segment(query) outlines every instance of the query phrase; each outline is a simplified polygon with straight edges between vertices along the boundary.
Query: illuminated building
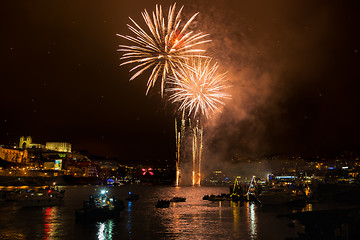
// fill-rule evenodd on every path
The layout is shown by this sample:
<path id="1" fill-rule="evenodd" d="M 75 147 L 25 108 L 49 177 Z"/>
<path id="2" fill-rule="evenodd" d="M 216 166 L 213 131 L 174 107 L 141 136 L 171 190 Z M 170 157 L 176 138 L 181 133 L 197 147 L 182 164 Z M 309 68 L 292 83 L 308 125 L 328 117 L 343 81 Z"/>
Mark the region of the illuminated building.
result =
<path id="1" fill-rule="evenodd" d="M 76 162 L 78 163 L 67 164 L 66 169 L 67 169 L 67 173 L 68 175 L 72 175 L 76 177 L 97 177 L 98 175 L 98 173 L 96 165 L 95 165 L 90 162 Z"/>
<path id="2" fill-rule="evenodd" d="M 62 159 L 58 159 L 50 162 L 44 162 L 43 167 L 44 165 L 44 170 L 62 170 Z"/>
<path id="3" fill-rule="evenodd" d="M 19 148 L 25 149 L 34 148 L 46 148 L 47 150 L 51 150 L 61 152 L 66 152 L 70 153 L 71 151 L 71 144 L 66 142 L 46 142 L 46 146 L 45 146 L 41 144 L 33 143 L 32 140 L 31 136 L 26 136 L 28 137 L 21 136 L 20 139 L 19 144 Z"/>
<path id="4" fill-rule="evenodd" d="M 45 146 L 41 144 L 33 143 L 32 140 L 31 136 L 27 136 L 26 139 L 23 135 L 22 137 L 21 135 L 19 143 L 19 148 L 25 149 L 30 148 L 44 148 Z"/>
<path id="5" fill-rule="evenodd" d="M 71 150 L 71 144 L 66 142 L 46 142 L 46 149 L 60 152 L 69 152 L 70 154 Z"/>
<path id="6" fill-rule="evenodd" d="M 20 163 L 27 163 L 28 161 L 28 152 L 26 149 L 24 150 L 17 149 L 7 148 L 0 147 L 0 158 L 7 161 L 11 162 Z"/>

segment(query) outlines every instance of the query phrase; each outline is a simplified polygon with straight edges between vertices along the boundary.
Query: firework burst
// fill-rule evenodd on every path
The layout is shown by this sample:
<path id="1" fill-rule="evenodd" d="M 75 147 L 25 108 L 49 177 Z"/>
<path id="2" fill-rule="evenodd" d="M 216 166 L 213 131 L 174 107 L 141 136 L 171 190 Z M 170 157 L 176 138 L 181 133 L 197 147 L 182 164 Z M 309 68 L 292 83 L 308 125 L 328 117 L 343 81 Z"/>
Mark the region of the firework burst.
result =
<path id="1" fill-rule="evenodd" d="M 225 104 L 224 99 L 230 99 L 231 95 L 225 92 L 228 87 L 226 84 L 225 73 L 221 74 L 216 74 L 218 67 L 218 63 L 212 64 L 211 59 L 197 58 L 193 58 L 181 66 L 174 76 L 169 76 L 168 78 L 169 86 L 166 91 L 170 93 L 169 99 L 174 103 L 179 103 L 179 111 L 186 110 L 189 115 L 194 114 L 194 116 L 201 114 L 209 118 L 211 112 L 220 111 L 219 107 Z"/>
<path id="2" fill-rule="evenodd" d="M 136 64 L 129 72 L 136 71 L 130 79 L 131 81 L 148 69 L 153 69 L 147 83 L 146 95 L 150 88 L 154 86 L 157 79 L 161 76 L 161 94 L 163 94 L 165 82 L 168 75 L 174 75 L 178 67 L 188 58 L 195 55 L 201 56 L 204 50 L 200 49 L 195 49 L 194 47 L 210 41 L 203 39 L 209 34 L 197 33 L 186 31 L 198 13 L 194 14 L 184 25 L 181 25 L 181 15 L 183 7 L 176 13 L 175 9 L 176 4 L 169 7 L 169 11 L 167 17 L 167 21 L 165 20 L 161 5 L 156 5 L 156 10 L 150 15 L 145 9 L 142 16 L 148 28 L 147 32 L 137 24 L 134 20 L 129 17 L 134 26 L 127 25 L 130 30 L 135 36 L 130 36 L 118 34 L 117 35 L 133 43 L 133 46 L 124 45 L 120 45 L 118 51 L 124 52 L 121 60 L 125 61 L 119 65 Z"/>

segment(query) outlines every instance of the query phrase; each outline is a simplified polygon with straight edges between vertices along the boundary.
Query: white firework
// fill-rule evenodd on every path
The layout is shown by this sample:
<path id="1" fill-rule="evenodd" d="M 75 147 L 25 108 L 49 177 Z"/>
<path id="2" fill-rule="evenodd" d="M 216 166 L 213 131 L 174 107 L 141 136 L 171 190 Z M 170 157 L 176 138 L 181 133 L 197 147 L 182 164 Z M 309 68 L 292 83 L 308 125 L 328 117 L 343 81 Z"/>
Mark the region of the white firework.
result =
<path id="1" fill-rule="evenodd" d="M 173 4 L 169 9 L 167 20 L 165 20 L 161 5 L 156 5 L 156 10 L 150 15 L 145 9 L 142 16 L 148 28 L 147 32 L 137 24 L 134 20 L 129 17 L 134 26 L 127 25 L 130 30 L 136 36 L 132 36 L 117 34 L 117 35 L 133 43 L 135 45 L 120 45 L 118 51 L 124 52 L 121 58 L 124 62 L 119 65 L 136 64 L 129 72 L 135 71 L 130 80 L 134 79 L 148 69 L 152 69 L 147 84 L 147 88 L 146 95 L 150 88 L 154 86 L 158 77 L 161 77 L 161 94 L 163 95 L 166 77 L 170 75 L 174 75 L 177 70 L 185 60 L 194 55 L 201 56 L 205 50 L 193 47 L 211 41 L 204 39 L 209 34 L 197 33 L 187 30 L 189 26 L 194 20 L 198 13 L 194 14 L 183 26 L 181 23 L 181 15 L 183 8 L 182 6 L 176 14 L 175 10 L 176 4 Z"/>
<path id="2" fill-rule="evenodd" d="M 190 116 L 193 112 L 194 117 L 198 114 L 205 115 L 208 119 L 211 112 L 220 111 L 220 106 L 225 104 L 224 100 L 232 97 L 226 91 L 228 87 L 226 79 L 226 74 L 216 74 L 218 67 L 218 63 L 212 64 L 211 59 L 197 58 L 193 58 L 181 66 L 174 76 L 169 76 L 168 79 L 169 87 L 165 90 L 170 93 L 169 99 L 174 103 L 179 103 L 179 111 L 186 110 Z"/>

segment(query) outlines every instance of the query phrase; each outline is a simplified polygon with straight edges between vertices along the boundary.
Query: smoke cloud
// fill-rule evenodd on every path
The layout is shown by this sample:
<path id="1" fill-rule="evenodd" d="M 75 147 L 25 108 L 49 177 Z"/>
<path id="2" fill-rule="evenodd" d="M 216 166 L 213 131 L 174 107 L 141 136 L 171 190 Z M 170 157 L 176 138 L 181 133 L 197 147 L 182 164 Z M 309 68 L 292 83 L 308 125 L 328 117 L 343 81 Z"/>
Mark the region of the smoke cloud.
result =
<path id="1" fill-rule="evenodd" d="M 315 78 L 321 74 L 320 70 L 326 65 L 324 54 L 327 49 L 321 45 L 331 30 L 330 25 L 335 22 L 334 10 L 316 3 L 305 3 L 301 1 L 209 1 L 203 2 L 191 1 L 190 8 L 200 12 L 194 25 L 194 29 L 209 33 L 212 42 L 206 51 L 221 65 L 220 71 L 227 73 L 232 99 L 227 101 L 221 113 L 217 113 L 210 119 L 203 120 L 204 130 L 204 148 L 203 163 L 207 165 L 203 168 L 211 171 L 219 167 L 224 168 L 224 161 L 232 161 L 236 162 L 270 153 L 287 153 L 295 151 L 304 151 L 307 147 L 298 143 L 305 139 L 301 139 L 302 135 L 295 136 L 304 129 L 297 129 L 294 134 L 290 134 L 307 116 L 306 109 L 296 117 L 296 110 L 288 110 L 294 98 L 298 100 L 308 93 L 309 83 L 316 88 L 321 83 Z M 287 122 L 296 118 L 292 123 Z M 229 168 L 234 168 L 232 163 Z"/>

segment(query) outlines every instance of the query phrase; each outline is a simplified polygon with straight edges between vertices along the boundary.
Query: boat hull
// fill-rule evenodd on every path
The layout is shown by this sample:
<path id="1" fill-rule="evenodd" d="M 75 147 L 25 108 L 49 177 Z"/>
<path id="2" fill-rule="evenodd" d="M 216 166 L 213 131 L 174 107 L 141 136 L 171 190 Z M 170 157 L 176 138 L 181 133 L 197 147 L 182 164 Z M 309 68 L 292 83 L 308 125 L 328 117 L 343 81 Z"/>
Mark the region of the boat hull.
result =
<path id="1" fill-rule="evenodd" d="M 125 207 L 122 200 L 117 200 L 116 201 L 110 204 L 111 205 L 99 206 L 87 206 L 80 209 L 76 209 L 75 212 L 76 221 L 103 221 L 109 219 L 116 219 L 120 217 L 120 213 Z"/>
<path id="2" fill-rule="evenodd" d="M 269 205 L 290 205 L 288 206 L 294 205 L 298 205 L 306 203 L 306 196 L 302 195 L 293 195 L 288 192 L 267 192 L 260 194 L 258 198 L 260 203 L 264 206 Z"/>
<path id="3" fill-rule="evenodd" d="M 179 197 L 175 197 L 171 199 L 170 198 L 170 202 L 185 202 L 186 200 L 186 198 Z"/>
<path id="4" fill-rule="evenodd" d="M 109 219 L 116 219 L 120 217 L 120 214 L 121 208 L 112 208 L 114 209 L 106 208 L 90 208 L 86 209 L 82 208 L 84 209 L 79 209 L 75 210 L 75 216 L 77 221 L 103 221 Z"/>
<path id="5" fill-rule="evenodd" d="M 170 205 L 170 201 L 168 200 L 158 200 L 157 204 L 155 205 L 157 209 L 158 208 L 168 208 Z"/>

